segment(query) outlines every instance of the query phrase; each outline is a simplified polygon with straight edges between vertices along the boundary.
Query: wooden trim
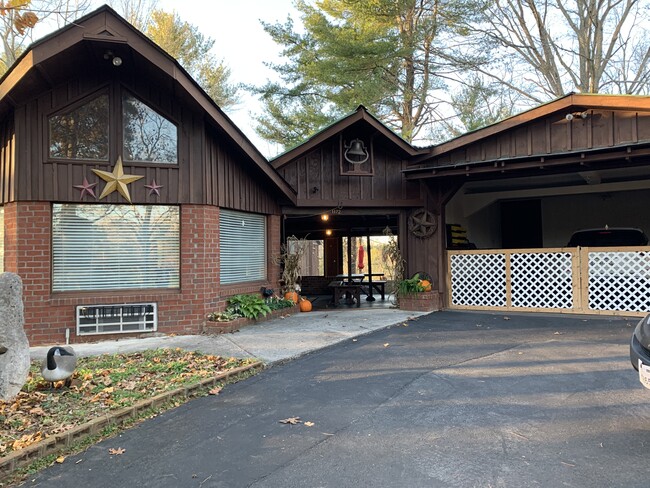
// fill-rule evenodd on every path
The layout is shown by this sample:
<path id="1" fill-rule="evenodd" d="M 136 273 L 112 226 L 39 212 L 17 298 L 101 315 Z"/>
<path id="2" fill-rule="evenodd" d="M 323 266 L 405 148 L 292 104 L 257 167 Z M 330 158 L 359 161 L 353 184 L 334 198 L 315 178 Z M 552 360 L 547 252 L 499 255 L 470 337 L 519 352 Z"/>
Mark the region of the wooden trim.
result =
<path id="1" fill-rule="evenodd" d="M 342 133 L 345 129 L 360 121 L 364 121 L 392 142 L 404 152 L 410 156 L 414 156 L 427 153 L 429 149 L 419 149 L 414 147 L 389 129 L 368 112 L 365 107 L 359 106 L 356 111 L 313 136 L 302 144 L 276 157 L 271 163 L 274 168 L 278 169 L 299 158 L 314 148 L 328 139 Z"/>

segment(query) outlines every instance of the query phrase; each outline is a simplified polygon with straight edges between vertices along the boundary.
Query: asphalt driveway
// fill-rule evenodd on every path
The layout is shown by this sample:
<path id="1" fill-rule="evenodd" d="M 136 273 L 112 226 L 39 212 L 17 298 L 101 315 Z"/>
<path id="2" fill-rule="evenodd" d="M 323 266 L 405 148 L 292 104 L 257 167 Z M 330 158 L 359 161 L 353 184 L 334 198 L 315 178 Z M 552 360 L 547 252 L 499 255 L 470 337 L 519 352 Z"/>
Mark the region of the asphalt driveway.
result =
<path id="1" fill-rule="evenodd" d="M 628 343 L 636 320 L 530 315 L 514 315 L 440 312 L 350 341 L 270 369 L 257 376 L 225 389 L 220 396 L 200 398 L 143 424 L 44 471 L 26 485 L 47 487 L 78 486 L 98 487 L 135 486 L 168 487 L 523 487 L 647 487 L 650 441 L 650 391 L 641 387 L 628 359 Z M 293 416 L 314 425 L 278 423 Z M 109 448 L 125 448 L 122 455 L 109 455 Z"/>

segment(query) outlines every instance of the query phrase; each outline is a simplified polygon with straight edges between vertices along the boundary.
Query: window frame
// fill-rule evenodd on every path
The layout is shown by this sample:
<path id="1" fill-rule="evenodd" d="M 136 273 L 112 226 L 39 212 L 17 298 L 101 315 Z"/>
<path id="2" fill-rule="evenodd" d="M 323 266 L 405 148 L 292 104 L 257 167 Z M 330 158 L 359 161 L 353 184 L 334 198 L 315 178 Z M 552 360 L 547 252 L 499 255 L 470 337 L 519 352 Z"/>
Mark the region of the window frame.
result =
<path id="1" fill-rule="evenodd" d="M 153 103 L 138 95 L 131 89 L 121 83 L 109 83 L 74 99 L 65 105 L 43 114 L 43 162 L 49 164 L 63 163 L 94 164 L 100 165 L 111 164 L 120 156 L 130 165 L 175 168 L 180 166 L 180 149 L 182 145 L 181 137 L 182 133 L 180 121 Z M 108 122 L 108 160 L 90 159 L 59 158 L 50 156 L 50 146 L 51 142 L 49 122 L 50 118 L 75 109 L 104 94 L 108 94 L 109 107 Z M 133 160 L 124 159 L 124 130 L 122 116 L 122 98 L 124 94 L 128 94 L 147 106 L 151 110 L 173 124 L 176 128 L 176 163 L 168 162 Z"/>
<path id="2" fill-rule="evenodd" d="M 174 118 L 162 113 L 162 111 L 155 107 L 150 103 L 146 102 L 143 98 L 138 96 L 132 91 L 123 86 L 120 86 L 115 96 L 117 108 L 116 113 L 119 120 L 116 124 L 117 144 L 116 149 L 123 159 L 123 161 L 132 164 L 153 164 L 168 167 L 175 167 L 179 165 L 180 134 L 181 136 L 180 125 Z M 175 126 L 176 130 L 176 162 L 171 162 L 149 161 L 127 159 L 125 153 L 125 133 L 123 119 L 124 114 L 123 101 L 127 94 L 143 104 L 152 111 Z"/>
<path id="3" fill-rule="evenodd" d="M 140 292 L 144 290 L 156 290 L 160 292 L 177 292 L 181 290 L 182 218 L 181 205 L 157 205 L 137 204 L 139 205 L 78 203 L 52 203 L 51 212 L 51 290 L 52 294 L 81 293 L 107 293 Z M 172 245 L 172 251 L 159 257 L 163 259 L 174 258 L 172 274 L 167 276 L 169 280 L 173 281 L 173 285 L 145 286 L 110 286 L 116 273 L 109 274 L 106 281 L 97 280 L 95 275 L 98 271 L 94 265 L 87 267 L 95 272 L 89 275 L 84 267 L 85 276 L 76 280 L 77 283 L 84 282 L 100 283 L 100 286 L 88 287 L 69 287 L 70 277 L 66 275 L 74 272 L 64 266 L 61 271 L 64 275 L 57 277 L 58 268 L 56 259 L 65 260 L 66 251 L 78 265 L 79 257 L 74 256 L 75 252 L 86 247 L 80 246 L 81 241 L 73 239 L 69 248 L 55 249 L 60 243 L 60 233 L 66 229 L 55 228 L 55 206 L 66 207 L 75 207 L 72 211 L 76 214 L 76 207 L 84 207 L 94 210 L 112 207 L 124 207 L 129 209 L 133 207 L 174 208 L 176 213 L 176 220 L 175 224 L 177 232 L 163 243 L 163 247 L 168 247 L 171 240 L 176 240 Z M 158 271 L 152 276 L 147 274 L 140 282 L 150 284 L 155 278 L 164 279 L 164 268 L 160 268 L 160 263 L 144 263 L 140 261 L 137 265 L 128 262 L 132 257 L 128 252 L 125 257 L 126 263 L 119 262 L 118 267 L 122 266 L 126 268 L 125 274 L 120 280 L 126 281 L 136 275 L 154 269 Z M 84 258 L 90 261 L 97 260 L 109 262 L 114 255 L 109 251 L 101 251 L 111 248 L 105 238 L 115 235 L 107 233 L 103 236 L 96 234 L 85 239 L 92 243 L 91 250 Z M 72 217 L 64 207 L 60 212 L 63 217 L 72 218 L 85 218 L 83 217 Z M 153 221 L 145 231 L 150 232 L 157 230 L 157 224 Z M 79 230 L 84 230 L 82 226 L 67 223 L 73 227 L 73 233 Z M 135 227 L 125 224 L 131 233 Z M 89 221 L 91 226 L 95 224 L 98 220 Z M 97 239 L 98 235 L 104 239 Z M 101 277 L 101 268 L 99 272 Z"/>
<path id="4" fill-rule="evenodd" d="M 268 269 L 267 251 L 269 247 L 269 233 L 268 215 L 231 209 L 221 208 L 219 220 L 219 286 L 227 286 L 265 282 L 268 278 L 269 267 Z M 263 227 L 261 232 L 261 236 L 263 241 L 263 249 L 255 248 L 250 252 L 256 255 L 261 255 L 261 273 L 251 279 L 245 280 L 235 280 L 228 278 L 224 281 L 224 276 L 225 264 L 224 253 L 230 249 L 224 245 L 224 233 L 222 229 L 224 222 L 224 215 L 229 215 L 240 218 L 247 216 L 251 216 L 254 218 L 259 218 Z M 241 249 L 241 245 L 237 246 L 236 242 L 234 249 Z M 231 269 L 225 275 L 230 275 L 234 273 Z M 243 261 L 248 262 L 245 258 Z"/>
<path id="5" fill-rule="evenodd" d="M 89 162 L 99 164 L 104 164 L 112 160 L 112 147 L 114 136 L 112 128 L 113 110 L 112 108 L 111 91 L 109 86 L 104 86 L 99 89 L 76 99 L 70 103 L 53 111 L 49 112 L 45 114 L 44 130 L 44 161 L 50 163 Z M 51 143 L 50 118 L 74 111 L 93 100 L 104 95 L 108 96 L 108 154 L 106 159 L 74 158 L 61 158 L 51 156 L 50 151 Z"/>

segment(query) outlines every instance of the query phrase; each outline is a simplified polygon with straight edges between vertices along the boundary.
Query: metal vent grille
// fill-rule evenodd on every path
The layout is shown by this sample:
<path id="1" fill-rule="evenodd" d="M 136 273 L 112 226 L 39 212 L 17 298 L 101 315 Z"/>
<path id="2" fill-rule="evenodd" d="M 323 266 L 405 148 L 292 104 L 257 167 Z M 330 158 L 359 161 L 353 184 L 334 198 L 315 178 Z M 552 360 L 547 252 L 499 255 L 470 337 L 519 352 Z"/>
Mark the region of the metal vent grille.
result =
<path id="1" fill-rule="evenodd" d="M 157 330 L 157 303 L 140 303 L 137 304 L 85 305 L 76 307 L 77 335 L 106 334 L 143 332 L 152 332 Z"/>

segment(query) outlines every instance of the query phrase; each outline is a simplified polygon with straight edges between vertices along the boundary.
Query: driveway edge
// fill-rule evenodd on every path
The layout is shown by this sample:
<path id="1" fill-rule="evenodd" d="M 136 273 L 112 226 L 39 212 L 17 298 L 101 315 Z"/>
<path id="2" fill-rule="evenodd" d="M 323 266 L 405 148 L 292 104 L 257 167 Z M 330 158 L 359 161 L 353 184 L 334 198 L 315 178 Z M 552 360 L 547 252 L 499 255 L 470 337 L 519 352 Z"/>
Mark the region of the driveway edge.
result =
<path id="1" fill-rule="evenodd" d="M 264 364 L 261 360 L 252 364 L 229 370 L 195 384 L 162 393 L 151 398 L 142 400 L 131 406 L 116 410 L 103 416 L 74 427 L 67 431 L 50 437 L 17 451 L 10 453 L 7 457 L 0 459 L 0 480 L 12 474 L 18 469 L 48 455 L 53 454 L 64 448 L 69 447 L 75 443 L 98 433 L 107 426 L 120 426 L 128 420 L 135 419 L 141 412 L 150 408 L 156 408 L 175 398 L 188 398 L 202 388 L 213 386 L 221 380 L 255 369 L 264 369 Z"/>

